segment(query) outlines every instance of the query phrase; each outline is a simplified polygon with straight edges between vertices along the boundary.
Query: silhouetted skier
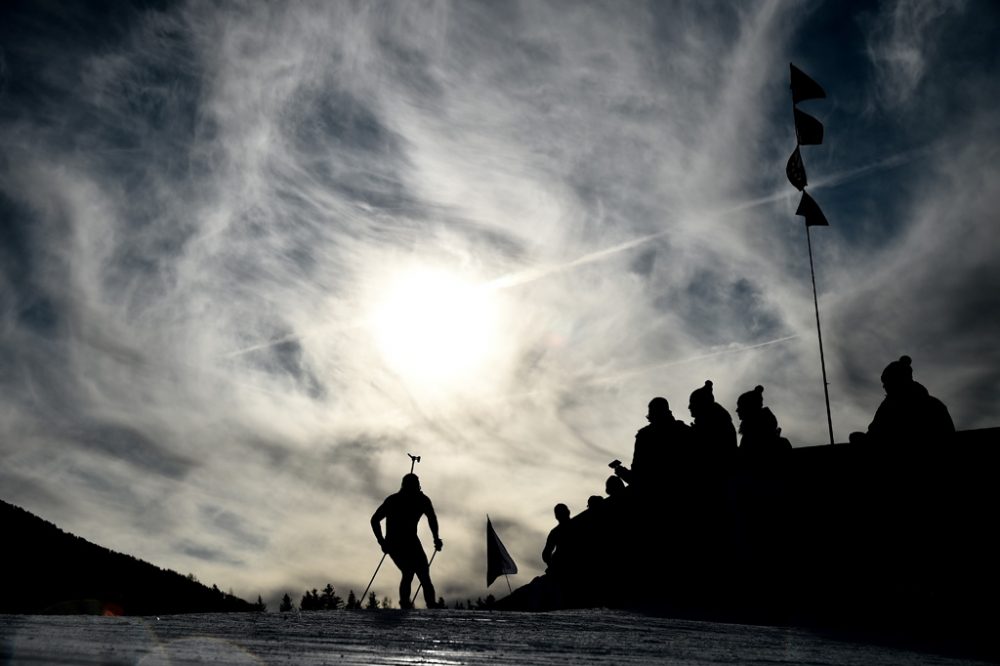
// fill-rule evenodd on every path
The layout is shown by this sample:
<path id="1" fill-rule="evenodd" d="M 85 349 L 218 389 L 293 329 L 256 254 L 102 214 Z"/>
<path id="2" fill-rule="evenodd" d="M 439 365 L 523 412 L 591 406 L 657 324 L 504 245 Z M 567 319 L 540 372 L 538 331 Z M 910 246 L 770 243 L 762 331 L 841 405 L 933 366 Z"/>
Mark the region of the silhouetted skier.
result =
<path id="1" fill-rule="evenodd" d="M 555 557 L 561 546 L 565 544 L 566 534 L 569 529 L 570 517 L 570 509 L 564 504 L 560 503 L 554 506 L 554 513 L 558 524 L 550 532 L 547 538 L 542 554 L 542 558 L 546 565 L 552 565 Z"/>
<path id="2" fill-rule="evenodd" d="M 632 464 L 631 468 L 625 468 L 618 460 L 611 463 L 616 475 L 628 483 L 640 489 L 652 489 L 662 477 L 663 471 L 674 463 L 680 462 L 687 453 L 689 442 L 689 429 L 687 425 L 673 417 L 667 399 L 657 396 L 648 403 L 647 419 L 650 423 L 636 432 Z"/>
<path id="3" fill-rule="evenodd" d="M 403 477 L 400 491 L 388 497 L 371 517 L 371 525 L 376 538 L 383 551 L 390 556 L 402 573 L 399 589 L 401 609 L 413 607 L 410 598 L 412 578 L 416 575 L 421 584 L 427 608 L 436 607 L 435 590 L 430 578 L 427 557 L 417 534 L 417 527 L 421 516 L 426 515 L 434 540 L 435 551 L 440 551 L 444 545 L 439 536 L 437 519 L 430 499 L 422 493 L 418 476 L 410 472 Z M 382 535 L 381 522 L 386 519 L 386 537 Z"/>
<path id="4" fill-rule="evenodd" d="M 853 442 L 865 441 L 887 444 L 914 445 L 923 442 L 937 443 L 950 437 L 956 431 L 946 405 L 938 399 L 930 395 L 926 388 L 912 378 L 912 359 L 905 355 L 887 365 L 880 377 L 886 394 L 865 434 L 861 433 L 852 433 L 849 439 Z"/>
<path id="5" fill-rule="evenodd" d="M 691 393 L 689 403 L 689 409 L 693 420 L 691 431 L 699 456 L 709 461 L 716 461 L 728 459 L 734 454 L 737 448 L 736 430 L 729 412 L 715 401 L 711 381 L 707 379 L 704 385 Z"/>
<path id="6" fill-rule="evenodd" d="M 769 408 L 763 406 L 763 386 L 757 385 L 754 390 L 744 393 L 738 398 L 736 412 L 740 419 L 739 432 L 741 436 L 739 450 L 744 456 L 753 457 L 769 456 L 791 448 L 790 442 L 781 436 L 776 418 Z"/>

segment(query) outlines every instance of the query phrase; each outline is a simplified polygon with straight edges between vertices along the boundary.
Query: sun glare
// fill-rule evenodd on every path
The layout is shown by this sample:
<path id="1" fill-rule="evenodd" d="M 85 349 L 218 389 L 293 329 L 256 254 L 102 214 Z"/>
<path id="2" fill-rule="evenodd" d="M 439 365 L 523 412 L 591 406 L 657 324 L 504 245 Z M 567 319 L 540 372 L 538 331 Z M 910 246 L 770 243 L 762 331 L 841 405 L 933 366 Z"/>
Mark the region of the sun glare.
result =
<path id="1" fill-rule="evenodd" d="M 428 391 L 458 388 L 463 382 L 474 381 L 479 374 L 489 369 L 496 352 L 499 311 L 495 297 L 490 290 L 442 270 L 419 270 L 400 275 L 388 288 L 384 299 L 376 308 L 372 322 L 377 345 L 390 367 L 415 388 Z"/>

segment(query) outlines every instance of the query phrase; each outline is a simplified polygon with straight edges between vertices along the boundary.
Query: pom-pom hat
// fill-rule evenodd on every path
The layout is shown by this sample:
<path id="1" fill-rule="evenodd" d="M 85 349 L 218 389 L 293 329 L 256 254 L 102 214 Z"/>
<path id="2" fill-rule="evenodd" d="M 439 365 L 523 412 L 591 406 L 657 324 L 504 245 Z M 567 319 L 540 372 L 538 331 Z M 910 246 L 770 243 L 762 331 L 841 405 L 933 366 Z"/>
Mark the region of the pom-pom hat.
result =
<path id="1" fill-rule="evenodd" d="M 692 392 L 690 396 L 690 403 L 695 404 L 705 404 L 714 402 L 714 396 L 712 388 L 713 384 L 711 380 L 706 380 L 703 386 Z"/>
<path id="2" fill-rule="evenodd" d="M 912 359 L 908 356 L 903 354 L 899 359 L 888 364 L 881 375 L 881 380 L 884 384 L 888 379 L 888 381 L 912 380 Z"/>
<path id="3" fill-rule="evenodd" d="M 762 385 L 757 385 L 753 390 L 740 395 L 737 401 L 737 407 L 746 407 L 761 408 L 763 405 L 763 400 L 762 396 L 764 389 Z"/>

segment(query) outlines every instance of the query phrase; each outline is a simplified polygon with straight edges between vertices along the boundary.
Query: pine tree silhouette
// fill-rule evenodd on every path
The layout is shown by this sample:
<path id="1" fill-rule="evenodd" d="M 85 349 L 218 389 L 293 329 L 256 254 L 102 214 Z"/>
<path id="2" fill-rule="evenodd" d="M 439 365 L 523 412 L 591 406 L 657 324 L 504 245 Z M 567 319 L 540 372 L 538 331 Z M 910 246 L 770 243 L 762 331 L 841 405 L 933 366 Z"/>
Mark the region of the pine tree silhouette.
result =
<path id="1" fill-rule="evenodd" d="M 343 599 L 336 594 L 332 584 L 328 583 L 319 599 L 319 608 L 325 610 L 338 610 L 343 604 Z"/>
<path id="2" fill-rule="evenodd" d="M 281 603 L 279 607 L 279 612 L 289 612 L 294 610 L 294 607 L 291 598 L 286 592 L 282 598 Z"/>
<path id="3" fill-rule="evenodd" d="M 318 591 L 314 588 L 311 592 L 307 591 L 303 596 L 300 602 L 300 611 L 308 611 L 319 610 L 321 607 L 321 603 Z"/>

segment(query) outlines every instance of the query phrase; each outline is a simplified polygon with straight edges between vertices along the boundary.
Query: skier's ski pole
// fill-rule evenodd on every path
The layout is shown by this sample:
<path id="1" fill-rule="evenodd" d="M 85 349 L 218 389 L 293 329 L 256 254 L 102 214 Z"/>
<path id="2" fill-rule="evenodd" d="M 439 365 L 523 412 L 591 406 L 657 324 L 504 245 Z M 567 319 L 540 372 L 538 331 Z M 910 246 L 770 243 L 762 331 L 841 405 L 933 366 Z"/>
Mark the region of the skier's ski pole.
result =
<path id="1" fill-rule="evenodd" d="M 372 577 L 361 598 L 363 600 L 367 598 L 367 594 L 381 566 L 385 559 L 387 554 L 383 552 L 383 555 Z"/>
<path id="2" fill-rule="evenodd" d="M 418 583 L 418 586 L 409 606 L 413 607 L 413 606 L 422 586 L 422 583 Z M 430 567 L 433 562 L 437 552 L 439 552 L 435 550 L 428 564 L 428 572 Z"/>

